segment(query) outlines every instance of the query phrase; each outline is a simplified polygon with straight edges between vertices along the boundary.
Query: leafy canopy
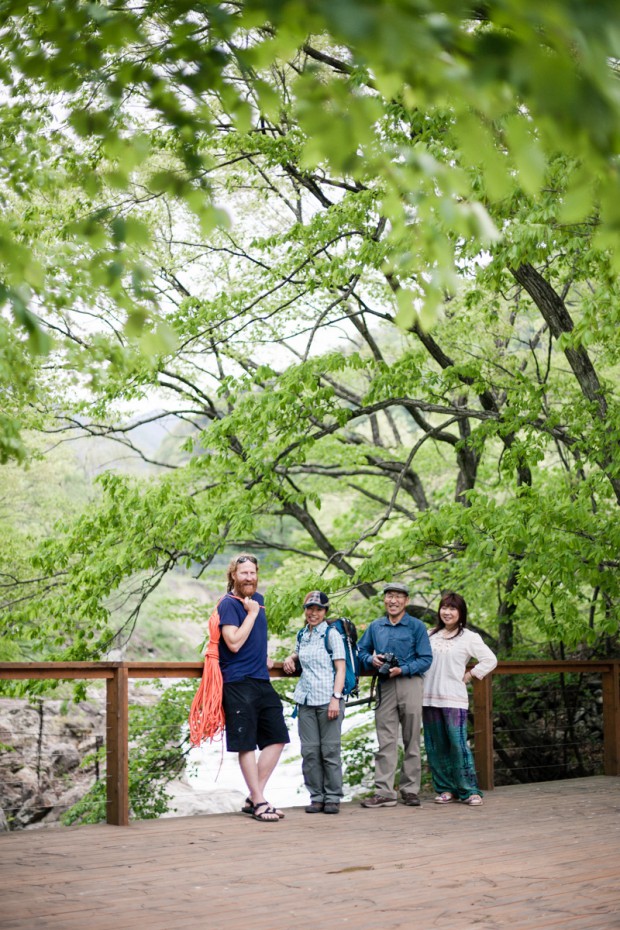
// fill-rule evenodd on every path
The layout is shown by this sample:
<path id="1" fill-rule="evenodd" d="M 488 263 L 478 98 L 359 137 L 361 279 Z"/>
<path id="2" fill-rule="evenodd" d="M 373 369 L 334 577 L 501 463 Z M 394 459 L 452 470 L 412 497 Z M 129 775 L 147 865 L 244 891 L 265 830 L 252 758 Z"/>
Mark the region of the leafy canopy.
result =
<path id="1" fill-rule="evenodd" d="M 0 74 L 8 104 L 3 117 L 5 201 L 0 238 L 3 297 L 14 318 L 2 317 L 0 383 L 10 402 L 1 423 L 3 458 L 25 455 L 21 427 L 85 429 L 136 447 L 118 409 L 156 396 L 176 420 L 177 442 L 148 481 L 111 472 L 101 479 L 101 501 L 77 519 L 68 519 L 32 551 L 32 571 L 6 603 L 18 642 L 31 635 L 43 614 L 50 649 L 67 657 L 98 657 L 132 630 L 144 599 L 173 568 L 205 571 L 224 547 L 248 543 L 281 556 L 274 568 L 271 616 L 283 630 L 305 584 L 349 594 L 362 617 L 385 576 L 409 576 L 429 604 L 441 587 L 460 587 L 475 600 L 481 625 L 506 654 L 554 632 L 568 642 L 604 650 L 617 618 L 618 407 L 617 398 L 618 9 L 616 4 L 506 2 L 485 4 L 388 2 L 371 3 L 113 4 L 4 4 Z"/>

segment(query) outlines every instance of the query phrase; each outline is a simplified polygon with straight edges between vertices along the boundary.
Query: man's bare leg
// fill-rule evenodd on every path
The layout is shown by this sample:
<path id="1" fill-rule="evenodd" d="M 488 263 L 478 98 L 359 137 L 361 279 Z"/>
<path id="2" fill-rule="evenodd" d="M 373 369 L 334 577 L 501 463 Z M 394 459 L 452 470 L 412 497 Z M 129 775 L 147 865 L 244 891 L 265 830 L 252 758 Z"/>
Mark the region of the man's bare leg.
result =
<path id="1" fill-rule="evenodd" d="M 265 802 L 264 789 L 279 760 L 284 744 L 273 744 L 266 747 L 260 752 L 257 760 L 255 751 L 240 752 L 238 756 L 240 768 L 248 789 L 250 798 L 255 806 Z"/>
<path id="2" fill-rule="evenodd" d="M 278 762 L 285 744 L 273 744 L 264 748 L 259 755 L 257 765 L 258 783 L 262 799 L 264 799 L 263 793 L 267 783 Z"/>

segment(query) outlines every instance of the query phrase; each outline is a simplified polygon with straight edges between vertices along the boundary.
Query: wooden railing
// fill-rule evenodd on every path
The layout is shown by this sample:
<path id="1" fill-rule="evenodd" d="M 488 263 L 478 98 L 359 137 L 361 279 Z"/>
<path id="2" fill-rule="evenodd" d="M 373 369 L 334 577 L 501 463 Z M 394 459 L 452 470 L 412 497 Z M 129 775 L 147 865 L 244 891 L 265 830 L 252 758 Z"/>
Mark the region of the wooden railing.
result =
<path id="1" fill-rule="evenodd" d="M 11 680 L 39 679 L 82 680 L 106 680 L 106 764 L 107 820 L 109 824 L 123 826 L 129 824 L 128 733 L 129 696 L 128 679 L 201 678 L 203 662 L 72 662 L 45 662 L 41 663 L 0 663 L 0 679 Z M 492 675 L 482 680 L 474 679 L 473 693 L 474 733 L 474 755 L 481 789 L 490 790 L 494 787 L 493 721 L 493 677 L 506 675 L 580 673 L 601 675 L 603 706 L 603 769 L 605 775 L 620 775 L 620 660 L 604 661 L 534 661 L 500 662 Z M 272 678 L 286 677 L 279 662 L 271 671 Z"/>
<path id="2" fill-rule="evenodd" d="M 499 676 L 543 674 L 596 674 L 601 676 L 603 707 L 603 770 L 605 775 L 620 775 L 620 660 L 598 661 L 548 661 L 528 660 L 499 662 L 493 673 L 482 680 L 474 678 L 473 693 L 474 737 L 474 755 L 480 787 L 486 790 L 494 789 L 494 748 L 492 715 L 493 709 L 493 679 Z"/>

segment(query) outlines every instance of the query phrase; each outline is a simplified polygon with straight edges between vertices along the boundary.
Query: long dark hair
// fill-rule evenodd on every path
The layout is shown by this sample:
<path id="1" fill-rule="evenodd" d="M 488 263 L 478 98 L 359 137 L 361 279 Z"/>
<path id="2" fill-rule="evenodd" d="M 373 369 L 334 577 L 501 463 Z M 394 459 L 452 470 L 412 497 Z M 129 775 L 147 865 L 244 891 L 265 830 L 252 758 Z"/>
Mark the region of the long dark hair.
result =
<path id="1" fill-rule="evenodd" d="M 467 605 L 465 599 L 460 595 L 454 592 L 450 591 L 442 594 L 437 612 L 437 622 L 435 627 L 429 631 L 429 635 L 433 635 L 441 630 L 445 628 L 445 624 L 441 618 L 440 613 L 441 608 L 446 606 L 454 608 L 458 610 L 458 630 L 456 635 L 460 635 L 467 624 Z"/>

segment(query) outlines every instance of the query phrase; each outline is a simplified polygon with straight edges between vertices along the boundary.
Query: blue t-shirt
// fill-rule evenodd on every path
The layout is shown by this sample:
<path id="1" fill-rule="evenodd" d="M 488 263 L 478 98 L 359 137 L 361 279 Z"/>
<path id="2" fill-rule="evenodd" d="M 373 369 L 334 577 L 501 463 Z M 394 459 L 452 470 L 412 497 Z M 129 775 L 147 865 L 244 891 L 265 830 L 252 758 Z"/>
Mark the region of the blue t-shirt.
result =
<path id="1" fill-rule="evenodd" d="M 219 661 L 224 683 L 234 682 L 249 677 L 266 680 L 270 678 L 267 666 L 267 623 L 263 596 L 257 592 L 252 596 L 261 606 L 250 635 L 238 652 L 230 652 L 222 636 L 219 645 Z M 219 604 L 220 628 L 226 625 L 239 627 L 245 620 L 247 613 L 241 601 L 227 594 Z"/>

